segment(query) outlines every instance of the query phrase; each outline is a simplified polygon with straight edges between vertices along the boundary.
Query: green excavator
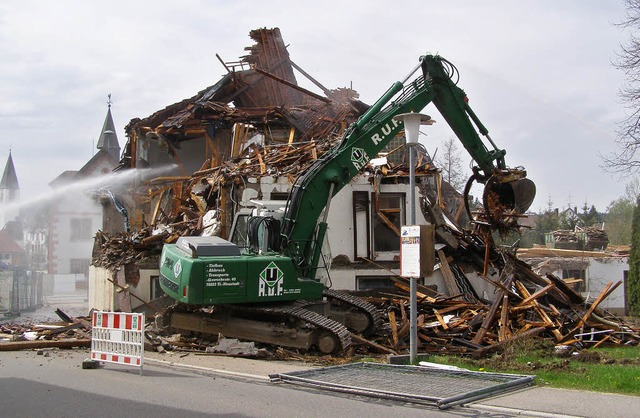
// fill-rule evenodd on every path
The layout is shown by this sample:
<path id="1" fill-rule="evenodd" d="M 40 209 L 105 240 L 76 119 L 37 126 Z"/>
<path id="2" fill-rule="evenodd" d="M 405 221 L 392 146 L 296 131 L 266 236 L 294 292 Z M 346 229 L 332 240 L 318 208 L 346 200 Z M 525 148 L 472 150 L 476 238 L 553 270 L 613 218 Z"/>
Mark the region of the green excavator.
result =
<path id="1" fill-rule="evenodd" d="M 394 83 L 383 96 L 346 130 L 340 143 L 326 153 L 296 179 L 284 210 L 275 218 L 270 210 L 268 216 L 255 216 L 233 224 L 230 241 L 217 237 L 181 237 L 176 244 L 164 244 L 160 264 L 160 284 L 165 293 L 177 302 L 167 313 L 167 323 L 175 329 L 232 337 L 302 349 L 317 349 L 324 353 L 334 353 L 346 349 L 351 343 L 352 332 L 366 334 L 375 332 L 382 322 L 381 314 L 370 304 L 346 293 L 327 288 L 316 276 L 322 256 L 331 199 L 346 185 L 395 137 L 403 130 L 403 122 L 394 116 L 419 111 L 432 102 L 477 165 L 465 189 L 467 195 L 473 182 L 484 183 L 483 210 L 474 216 L 478 222 L 500 231 L 516 227 L 518 218 L 533 203 L 535 187 L 523 168 L 507 168 L 504 158 L 506 152 L 495 145 L 487 131 L 469 105 L 465 92 L 456 85 L 457 70 L 448 60 L 436 55 L 427 55 L 420 58 L 420 63 L 404 81 Z M 241 237 L 252 244 L 242 247 L 234 237 Z M 480 135 L 484 136 L 490 145 L 488 149 Z M 411 80 L 419 69 L 421 74 Z"/>

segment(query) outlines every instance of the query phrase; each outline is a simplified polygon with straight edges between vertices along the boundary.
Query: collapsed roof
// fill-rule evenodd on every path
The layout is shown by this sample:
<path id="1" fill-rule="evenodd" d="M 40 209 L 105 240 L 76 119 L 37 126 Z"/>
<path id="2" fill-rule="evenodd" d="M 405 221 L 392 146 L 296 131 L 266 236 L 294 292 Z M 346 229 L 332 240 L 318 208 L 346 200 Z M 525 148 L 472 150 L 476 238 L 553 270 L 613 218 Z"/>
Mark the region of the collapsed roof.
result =
<path id="1" fill-rule="evenodd" d="M 181 141 L 204 136 L 211 140 L 219 128 L 233 128 L 234 124 L 239 123 L 261 129 L 268 125 L 272 128 L 279 126 L 294 129 L 287 138 L 270 138 L 284 142 L 299 142 L 324 140 L 356 119 L 368 106 L 358 100 L 358 95 L 353 89 L 345 88 L 330 90 L 320 84 L 291 60 L 278 28 L 270 29 L 263 28 L 251 31 L 249 36 L 257 43 L 245 49 L 250 52 L 236 62 L 223 63 L 227 73 L 215 84 L 201 91 L 194 96 L 169 106 L 143 119 L 135 118 L 125 128 L 129 139 L 125 147 L 124 164 L 130 167 L 136 167 L 135 140 L 151 133 L 160 135 L 167 141 L 170 153 Z M 297 85 L 294 68 L 298 70 L 326 93 L 326 97 L 316 94 Z M 227 149 L 219 154 L 215 165 L 239 154 L 237 145 L 235 150 Z"/>

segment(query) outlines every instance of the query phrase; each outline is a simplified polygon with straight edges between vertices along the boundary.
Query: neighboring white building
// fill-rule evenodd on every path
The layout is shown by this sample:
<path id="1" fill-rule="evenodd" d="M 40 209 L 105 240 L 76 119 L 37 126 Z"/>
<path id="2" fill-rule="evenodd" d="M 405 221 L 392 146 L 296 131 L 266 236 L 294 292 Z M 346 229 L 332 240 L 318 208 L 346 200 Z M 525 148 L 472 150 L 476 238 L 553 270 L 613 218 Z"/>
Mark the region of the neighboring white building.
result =
<path id="1" fill-rule="evenodd" d="M 550 273 L 561 279 L 568 281 L 576 292 L 591 301 L 596 298 L 609 283 L 622 282 L 598 307 L 618 315 L 626 315 L 626 300 L 627 278 L 629 267 L 629 260 L 627 252 L 620 254 L 613 252 L 581 251 L 572 250 L 535 248 L 533 249 L 522 249 L 518 251 L 519 258 L 531 265 L 534 271 L 542 276 Z"/>
<path id="2" fill-rule="evenodd" d="M 53 188 L 62 190 L 60 197 L 50 206 L 50 213 L 48 245 L 48 278 L 53 281 L 53 293 L 73 293 L 86 290 L 95 232 L 102 228 L 102 208 L 95 198 L 80 188 L 72 187 L 88 179 L 109 174 L 117 164 L 120 150 L 109 103 L 108 111 L 102 128 L 97 146 L 98 151 L 79 171 L 66 171 L 48 184 Z"/>

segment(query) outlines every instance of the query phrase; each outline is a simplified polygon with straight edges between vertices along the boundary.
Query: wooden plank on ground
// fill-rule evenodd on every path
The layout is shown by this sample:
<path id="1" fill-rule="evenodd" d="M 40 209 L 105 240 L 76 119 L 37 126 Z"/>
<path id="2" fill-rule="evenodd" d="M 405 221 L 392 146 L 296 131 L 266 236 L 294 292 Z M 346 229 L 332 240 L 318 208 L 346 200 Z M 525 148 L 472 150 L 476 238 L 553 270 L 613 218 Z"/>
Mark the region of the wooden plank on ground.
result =
<path id="1" fill-rule="evenodd" d="M 529 329 L 525 332 L 520 333 L 507 340 L 485 347 L 476 350 L 472 352 L 472 357 L 479 358 L 493 352 L 499 351 L 507 347 L 511 344 L 519 340 L 525 339 L 525 338 L 537 335 L 546 329 L 545 327 L 538 327 Z"/>
<path id="2" fill-rule="evenodd" d="M 391 354 L 396 355 L 394 354 L 398 354 L 395 351 L 374 342 L 353 333 L 350 333 L 352 339 L 360 343 L 367 345 L 376 349 L 384 353 Z"/>
<path id="3" fill-rule="evenodd" d="M 440 262 L 441 270 L 447 290 L 449 296 L 456 295 L 459 291 L 455 279 L 455 277 L 450 267 L 446 256 L 442 249 L 437 251 Z"/>
<path id="4" fill-rule="evenodd" d="M 552 332 L 557 341 L 561 341 L 564 337 L 561 332 L 557 329 L 556 325 L 551 319 L 540 305 L 537 300 L 533 299 L 531 302 L 536 312 L 547 326 L 552 329 Z M 521 294 L 525 299 L 530 299 L 531 295 L 526 288 L 520 281 L 516 281 L 515 284 Z"/>
<path id="5" fill-rule="evenodd" d="M 62 339 L 60 340 L 46 340 L 24 341 L 19 341 L 0 343 L 0 351 L 14 351 L 45 348 L 62 348 L 85 347 L 91 347 L 91 339 Z"/>
<path id="6" fill-rule="evenodd" d="M 394 311 L 390 310 L 388 314 L 389 321 L 392 333 L 392 339 L 395 347 L 397 347 L 398 341 L 398 335 L 397 324 Z"/>

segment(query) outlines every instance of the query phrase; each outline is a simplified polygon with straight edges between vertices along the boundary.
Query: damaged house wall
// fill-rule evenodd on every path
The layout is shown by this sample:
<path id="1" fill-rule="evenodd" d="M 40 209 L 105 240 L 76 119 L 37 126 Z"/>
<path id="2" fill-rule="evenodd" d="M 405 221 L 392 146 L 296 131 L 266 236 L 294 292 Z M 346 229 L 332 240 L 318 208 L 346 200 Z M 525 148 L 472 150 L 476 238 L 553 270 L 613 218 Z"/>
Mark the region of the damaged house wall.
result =
<path id="1" fill-rule="evenodd" d="M 519 258 L 531 265 L 534 271 L 541 275 L 552 274 L 568 282 L 574 290 L 589 300 L 598 295 L 606 286 L 610 282 L 622 281 L 623 285 L 615 289 L 601 304 L 602 308 L 616 315 L 626 315 L 626 297 L 625 293 L 627 273 L 629 269 L 628 254 L 619 254 L 615 252 L 587 251 L 576 251 L 557 249 L 522 249 L 518 252 Z"/>

